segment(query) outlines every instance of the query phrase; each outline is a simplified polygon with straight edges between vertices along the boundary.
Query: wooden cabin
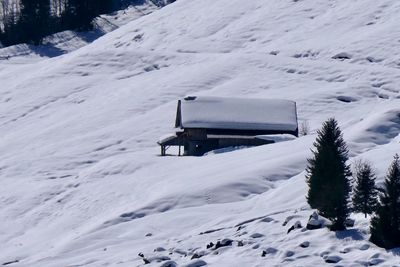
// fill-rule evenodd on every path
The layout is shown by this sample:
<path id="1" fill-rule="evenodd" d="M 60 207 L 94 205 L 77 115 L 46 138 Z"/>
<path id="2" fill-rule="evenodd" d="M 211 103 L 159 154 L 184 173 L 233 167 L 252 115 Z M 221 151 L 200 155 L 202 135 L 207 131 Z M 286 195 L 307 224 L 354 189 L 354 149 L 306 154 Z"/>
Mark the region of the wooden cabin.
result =
<path id="1" fill-rule="evenodd" d="M 273 143 L 273 139 L 268 140 L 268 136 L 274 135 L 289 134 L 298 137 L 298 128 L 296 104 L 294 101 L 274 99 L 227 98 L 223 97 L 190 96 L 178 101 L 177 111 L 175 124 L 176 132 L 172 134 L 162 137 L 158 142 L 161 147 L 161 155 L 165 155 L 169 146 L 179 146 L 179 156 L 183 147 L 183 155 L 192 156 L 200 156 L 210 151 L 223 148 L 239 146 L 256 146 Z"/>

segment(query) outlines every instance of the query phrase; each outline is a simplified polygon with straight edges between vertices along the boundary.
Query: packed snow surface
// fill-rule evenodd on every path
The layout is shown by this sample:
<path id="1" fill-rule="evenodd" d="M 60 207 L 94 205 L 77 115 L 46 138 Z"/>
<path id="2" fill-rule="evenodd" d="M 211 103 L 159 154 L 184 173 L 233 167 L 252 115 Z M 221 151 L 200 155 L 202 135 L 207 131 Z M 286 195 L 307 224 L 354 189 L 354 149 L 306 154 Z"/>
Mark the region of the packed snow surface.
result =
<path id="1" fill-rule="evenodd" d="M 334 233 L 324 229 L 303 231 L 311 212 L 305 200 L 306 187 L 304 171 L 317 130 L 328 117 L 334 117 L 339 121 L 350 150 L 351 161 L 362 158 L 374 163 L 381 183 L 393 155 L 400 150 L 400 29 L 399 24 L 400 2 L 396 0 L 251 0 L 178 0 L 173 4 L 130 22 L 87 45 L 64 42 L 63 49 L 70 52 L 55 57 L 24 55 L 0 60 L 0 264 L 11 266 L 140 266 L 148 260 L 152 266 L 335 266 L 334 262 L 341 266 L 399 266 L 398 250 L 386 251 L 369 243 L 368 220 L 354 213 L 355 226 L 347 231 Z M 309 124 L 309 134 L 296 139 L 253 148 L 228 150 L 224 153 L 210 153 L 203 157 L 159 157 L 158 136 L 173 130 L 177 100 L 187 95 L 254 98 L 287 99 L 297 102 L 299 121 Z"/>
<path id="2" fill-rule="evenodd" d="M 286 100 L 272 99 L 229 98 L 225 97 L 190 97 L 181 100 L 181 127 L 186 128 L 200 128 L 223 129 L 256 130 L 294 131 L 298 128 L 296 106 L 295 102 Z"/>

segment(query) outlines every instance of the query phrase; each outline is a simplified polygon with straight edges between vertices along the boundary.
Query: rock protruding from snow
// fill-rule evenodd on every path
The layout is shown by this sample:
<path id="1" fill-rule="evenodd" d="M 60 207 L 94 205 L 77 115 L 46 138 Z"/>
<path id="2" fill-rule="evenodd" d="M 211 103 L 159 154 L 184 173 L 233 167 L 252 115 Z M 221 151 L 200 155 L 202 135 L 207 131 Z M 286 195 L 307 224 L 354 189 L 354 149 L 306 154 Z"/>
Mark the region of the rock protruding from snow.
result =
<path id="1" fill-rule="evenodd" d="M 233 242 L 231 239 L 226 238 L 222 240 L 217 242 L 215 246 L 215 249 L 221 248 L 222 247 L 231 246 Z"/>
<path id="2" fill-rule="evenodd" d="M 231 246 L 233 244 L 233 240 L 228 238 L 224 238 L 226 239 L 222 239 L 221 241 L 217 241 L 215 245 L 213 242 L 211 242 L 208 244 L 207 244 L 206 248 L 209 249 L 213 249 L 215 250 L 219 248 L 224 247 Z"/>
<path id="3" fill-rule="evenodd" d="M 348 218 L 347 218 L 345 222 L 346 227 L 354 227 L 355 221 L 354 219 Z"/>
<path id="4" fill-rule="evenodd" d="M 145 257 L 143 253 L 139 253 L 138 256 L 141 257 L 144 263 L 145 264 L 149 264 L 150 262 L 150 260 Z"/>
<path id="5" fill-rule="evenodd" d="M 306 227 L 309 230 L 313 230 L 323 228 L 325 224 L 325 219 L 320 218 L 320 216 L 315 212 L 311 215 Z"/>
<path id="6" fill-rule="evenodd" d="M 314 219 L 310 219 L 308 223 L 307 224 L 306 228 L 309 230 L 313 230 L 322 228 L 322 225 L 320 221 Z"/>
<path id="7" fill-rule="evenodd" d="M 287 232 L 288 234 L 292 231 L 296 229 L 298 229 L 302 228 L 301 222 L 300 221 L 296 221 L 288 230 Z"/>

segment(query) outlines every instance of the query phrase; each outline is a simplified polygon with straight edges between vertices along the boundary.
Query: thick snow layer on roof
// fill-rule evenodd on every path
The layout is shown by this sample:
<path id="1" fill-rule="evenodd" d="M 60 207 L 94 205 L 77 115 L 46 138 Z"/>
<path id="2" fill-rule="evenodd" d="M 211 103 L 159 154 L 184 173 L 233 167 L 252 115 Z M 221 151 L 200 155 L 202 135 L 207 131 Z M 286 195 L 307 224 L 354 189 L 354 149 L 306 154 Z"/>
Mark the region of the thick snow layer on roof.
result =
<path id="1" fill-rule="evenodd" d="M 201 128 L 224 129 L 246 130 L 287 131 L 296 131 L 298 126 L 297 121 L 296 106 L 295 102 L 287 100 L 271 99 L 232 98 L 214 97 L 195 97 L 182 100 L 181 108 L 182 124 L 182 128 Z"/>

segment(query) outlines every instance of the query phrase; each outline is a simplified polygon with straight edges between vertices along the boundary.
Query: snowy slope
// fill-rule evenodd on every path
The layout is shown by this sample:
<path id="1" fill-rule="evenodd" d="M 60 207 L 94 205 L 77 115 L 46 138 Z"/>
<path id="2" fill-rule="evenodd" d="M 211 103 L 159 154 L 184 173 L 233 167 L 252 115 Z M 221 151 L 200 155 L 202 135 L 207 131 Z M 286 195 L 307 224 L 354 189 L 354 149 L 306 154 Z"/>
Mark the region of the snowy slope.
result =
<path id="1" fill-rule="evenodd" d="M 144 264 L 138 253 L 154 259 L 149 266 L 162 266 L 154 257 L 168 257 L 179 265 L 198 266 L 205 263 L 212 266 L 323 266 L 326 255 L 341 256 L 341 266 L 366 266 L 368 262 L 391 266 L 399 262 L 395 252 L 387 252 L 368 243 L 368 223 L 356 214 L 356 228 L 337 235 L 324 229 L 304 232 L 299 230 L 286 234 L 288 228 L 298 219 L 304 226 L 311 212 L 305 201 L 304 170 L 317 129 L 326 118 L 335 116 L 339 121 L 349 144 L 352 159 L 365 158 L 375 163 L 381 181 L 394 154 L 400 151 L 400 78 L 399 21 L 400 2 L 393 0 L 301 0 L 244 1 L 238 0 L 180 0 L 160 10 L 136 20 L 70 53 L 57 57 L 35 60 L 16 58 L 0 62 L 0 263 L 14 262 L 11 266 L 135 266 Z M 310 123 L 313 135 L 265 146 L 209 155 L 198 158 L 159 157 L 158 137 L 172 130 L 177 100 L 186 95 L 234 96 L 287 99 L 297 101 L 299 119 Z M 224 238 L 236 240 L 233 246 L 215 251 L 206 250 L 206 244 Z M 207 254 L 198 260 L 190 260 L 192 253 Z M 304 241 L 311 242 L 308 248 L 298 247 Z M 260 257 L 263 250 L 270 252 L 266 257 Z M 236 241 L 243 241 L 244 246 L 238 247 Z"/>
<path id="2" fill-rule="evenodd" d="M 93 21 L 94 29 L 89 32 L 78 32 L 69 30 L 53 34 L 44 38 L 42 45 L 36 46 L 25 44 L 19 44 L 1 49 L 0 50 L 0 60 L 18 59 L 21 62 L 27 63 L 25 62 L 37 61 L 51 57 L 55 57 L 74 51 L 87 45 L 102 36 L 132 21 L 149 14 L 159 9 L 161 6 L 167 4 L 160 1 L 157 6 L 151 0 L 145 0 L 141 1 L 128 1 L 132 3 L 126 9 L 117 11 L 110 14 L 105 14 L 98 17 Z"/>

